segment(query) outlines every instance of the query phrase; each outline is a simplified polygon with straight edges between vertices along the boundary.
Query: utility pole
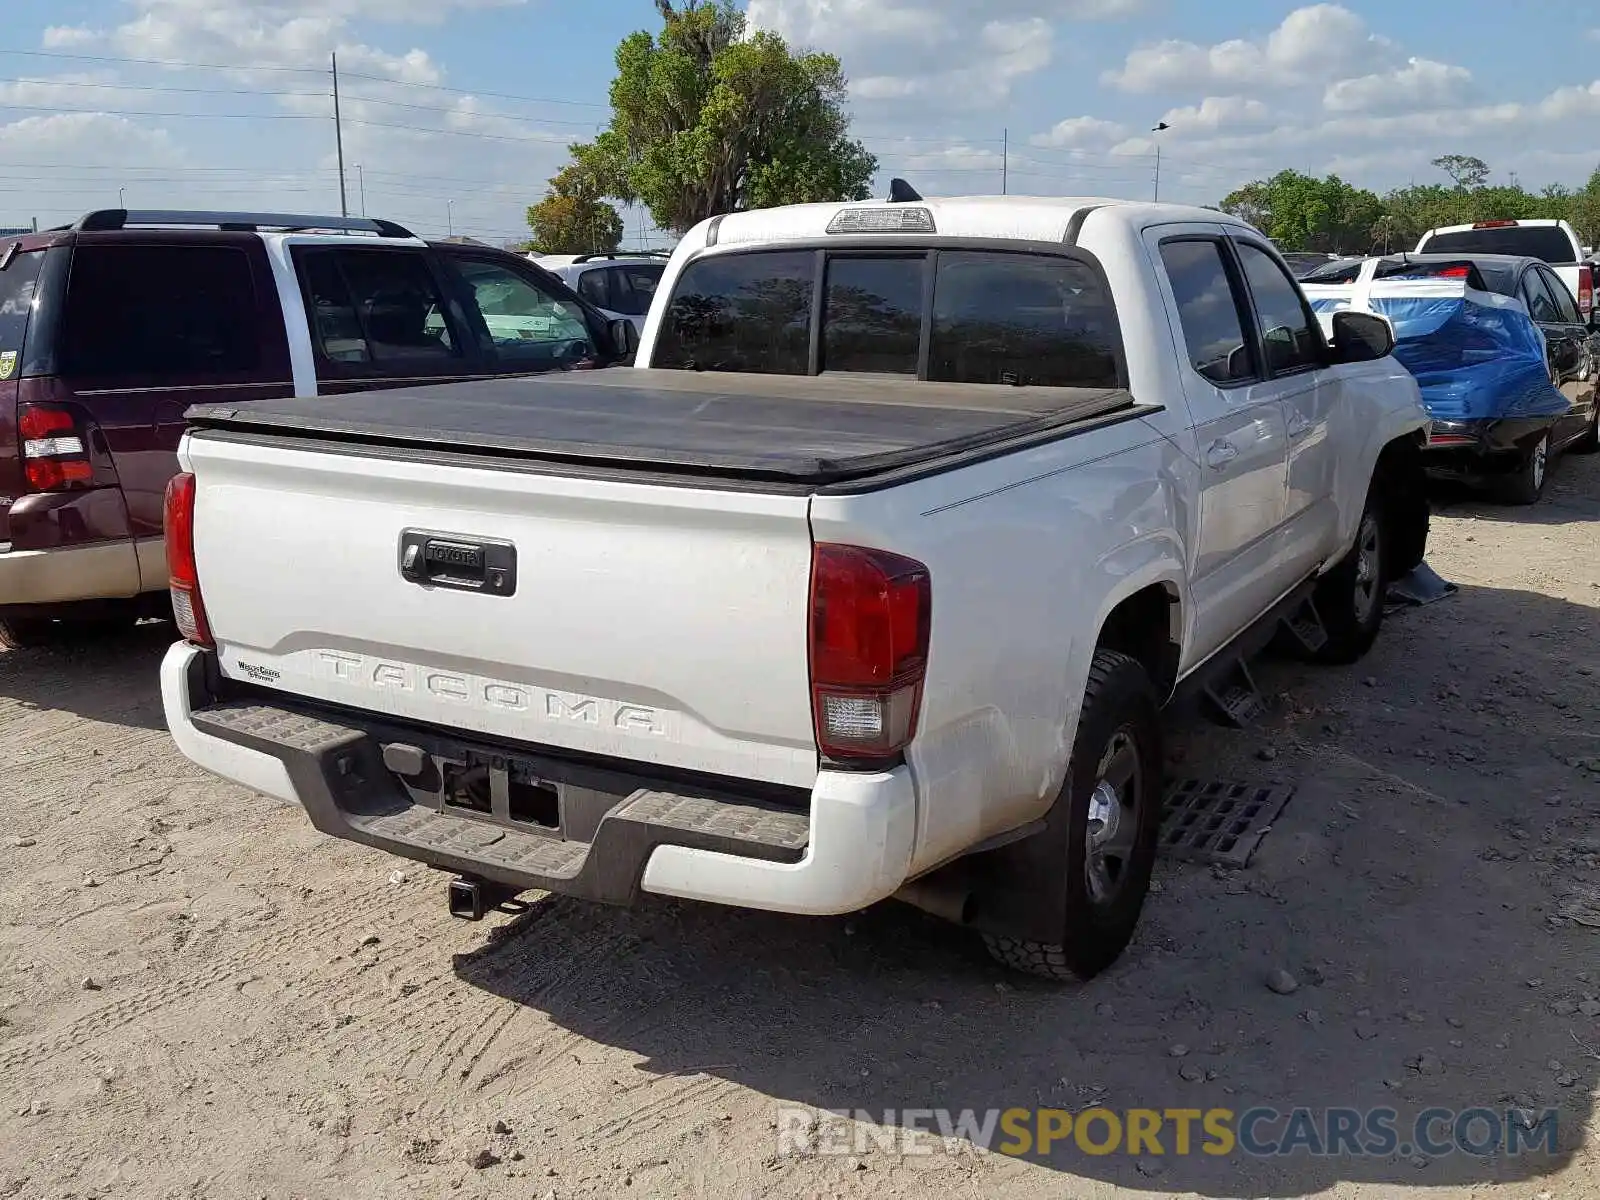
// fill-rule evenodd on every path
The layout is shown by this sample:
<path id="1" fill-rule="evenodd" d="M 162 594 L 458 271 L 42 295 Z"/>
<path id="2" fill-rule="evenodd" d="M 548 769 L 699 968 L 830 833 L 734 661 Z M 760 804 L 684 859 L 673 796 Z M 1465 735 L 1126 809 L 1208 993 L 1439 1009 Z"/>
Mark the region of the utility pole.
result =
<path id="1" fill-rule="evenodd" d="M 1004 128 L 1003 133 L 1002 183 L 1002 195 L 1008 194 L 1008 173 L 1009 145 L 1008 128 Z"/>
<path id="2" fill-rule="evenodd" d="M 360 202 L 360 209 L 362 217 L 367 217 L 367 212 L 364 194 L 364 169 L 362 164 L 354 164 L 358 175 L 358 183 Z"/>
<path id="3" fill-rule="evenodd" d="M 1153 200 L 1159 203 L 1159 196 L 1161 165 L 1161 144 L 1158 137 L 1154 139 L 1155 148 L 1155 167 Z M 1152 128 L 1152 132 L 1156 134 L 1166 131 L 1169 127 L 1168 123 L 1162 121 Z"/>
<path id="4" fill-rule="evenodd" d="M 447 218 L 448 236 L 454 237 L 453 218 L 453 199 L 447 199 Z"/>
<path id="5" fill-rule="evenodd" d="M 343 149 L 342 144 L 342 122 L 341 118 L 336 51 L 330 53 L 332 73 L 334 113 L 341 207 L 341 217 L 348 217 L 348 210 Z"/>

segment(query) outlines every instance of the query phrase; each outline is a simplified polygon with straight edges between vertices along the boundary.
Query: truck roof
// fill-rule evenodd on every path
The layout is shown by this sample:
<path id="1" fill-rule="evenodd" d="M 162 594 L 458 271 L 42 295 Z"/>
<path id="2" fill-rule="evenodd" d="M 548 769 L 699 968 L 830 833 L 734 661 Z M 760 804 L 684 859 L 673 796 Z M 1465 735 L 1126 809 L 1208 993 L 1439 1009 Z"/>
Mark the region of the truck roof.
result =
<path id="1" fill-rule="evenodd" d="M 880 199 L 795 205 L 727 214 L 704 221 L 687 234 L 683 243 L 698 247 L 814 239 L 839 230 L 842 213 L 863 213 L 842 220 L 862 222 L 860 227 L 849 232 L 880 233 L 892 231 L 871 222 L 888 220 L 892 214 L 926 210 L 932 227 L 903 227 L 901 232 L 938 236 L 1060 242 L 1091 210 L 1099 220 L 1108 217 L 1135 227 L 1158 222 L 1197 221 L 1249 228 L 1244 222 L 1226 213 L 1195 206 L 1150 203 L 1107 197 L 1039 197 L 1007 195 L 999 196 L 926 197 L 903 201 Z"/>
<path id="2" fill-rule="evenodd" d="M 196 406 L 187 415 L 192 427 L 419 451 L 692 476 L 692 482 L 739 480 L 804 488 L 854 481 L 930 462 L 975 454 L 1032 437 L 1059 436 L 1064 426 L 1145 415 L 1153 410 L 1122 390 L 937 383 L 897 377 L 795 376 L 643 369 L 587 372 L 371 391 L 340 396 L 336 404 L 313 398 L 268 399 L 237 407 L 224 403 Z"/>

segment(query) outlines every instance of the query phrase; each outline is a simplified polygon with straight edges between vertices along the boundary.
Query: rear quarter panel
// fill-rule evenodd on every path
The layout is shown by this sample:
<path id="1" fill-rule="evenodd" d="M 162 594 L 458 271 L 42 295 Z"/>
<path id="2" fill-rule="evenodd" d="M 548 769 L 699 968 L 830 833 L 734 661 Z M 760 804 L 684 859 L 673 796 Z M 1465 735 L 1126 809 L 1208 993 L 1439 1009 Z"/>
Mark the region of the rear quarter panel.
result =
<path id="1" fill-rule="evenodd" d="M 811 516 L 814 539 L 890 549 L 926 563 L 932 579 L 931 647 L 918 733 L 907 755 L 919 797 L 914 872 L 925 871 L 985 838 L 1043 816 L 1062 784 L 1095 643 L 1104 618 L 1120 600 L 1153 583 L 1166 583 L 1186 599 L 1184 534 L 1194 487 L 1194 468 L 1154 423 L 1140 420 L 1121 423 L 876 493 L 816 496 Z"/>

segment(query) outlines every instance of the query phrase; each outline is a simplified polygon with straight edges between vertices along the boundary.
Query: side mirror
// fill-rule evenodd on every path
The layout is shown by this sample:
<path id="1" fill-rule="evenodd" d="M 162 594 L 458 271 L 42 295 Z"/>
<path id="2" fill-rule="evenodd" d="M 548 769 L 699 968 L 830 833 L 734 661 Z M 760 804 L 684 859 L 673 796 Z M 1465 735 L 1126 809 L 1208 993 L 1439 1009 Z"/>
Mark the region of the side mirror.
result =
<path id="1" fill-rule="evenodd" d="M 618 319 L 610 322 L 609 327 L 612 339 L 620 357 L 629 361 L 633 359 L 639 347 L 640 341 L 638 329 L 630 319 Z"/>
<path id="2" fill-rule="evenodd" d="M 1332 345 L 1335 361 L 1340 363 L 1374 361 L 1390 355 L 1396 345 L 1392 328 L 1384 318 L 1373 314 L 1353 311 L 1339 311 L 1332 316 Z"/>
<path id="3" fill-rule="evenodd" d="M 1227 378 L 1233 380 L 1241 380 L 1250 377 L 1253 368 L 1251 358 L 1251 351 L 1248 346 L 1242 345 L 1230 351 L 1226 359 Z"/>

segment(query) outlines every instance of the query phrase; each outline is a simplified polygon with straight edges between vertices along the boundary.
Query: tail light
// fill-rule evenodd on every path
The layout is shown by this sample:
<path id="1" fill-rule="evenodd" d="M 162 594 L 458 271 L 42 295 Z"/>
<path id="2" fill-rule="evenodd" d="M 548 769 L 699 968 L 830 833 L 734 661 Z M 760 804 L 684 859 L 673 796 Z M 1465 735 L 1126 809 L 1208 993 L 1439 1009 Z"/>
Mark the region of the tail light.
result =
<path id="1" fill-rule="evenodd" d="M 1588 315 L 1593 308 L 1594 296 L 1594 284 L 1593 269 L 1591 264 L 1580 264 L 1578 271 L 1578 302 L 1580 310 L 1584 316 Z"/>
<path id="2" fill-rule="evenodd" d="M 1477 222 L 1472 225 L 1472 229 L 1485 229 L 1514 227 L 1518 226 L 1519 222 L 1513 219 L 1497 219 L 1492 220 Z"/>
<path id="3" fill-rule="evenodd" d="M 17 424 L 25 474 L 29 487 L 36 492 L 54 492 L 89 486 L 92 482 L 93 470 L 83 435 L 70 411 L 58 406 L 30 403 L 19 406 Z"/>
<path id="4" fill-rule="evenodd" d="M 919 562 L 880 550 L 832 544 L 815 545 L 812 566 L 810 662 L 815 731 L 820 754 L 832 760 L 880 760 L 902 752 L 914 735 L 921 702 L 930 636 L 931 586 L 928 569 Z"/>
<path id="5" fill-rule="evenodd" d="M 208 647 L 213 644 L 201 596 L 195 559 L 194 526 L 196 483 L 192 473 L 182 472 L 172 477 L 166 488 L 164 509 L 165 545 L 168 566 L 171 601 L 177 626 L 185 641 Z"/>

